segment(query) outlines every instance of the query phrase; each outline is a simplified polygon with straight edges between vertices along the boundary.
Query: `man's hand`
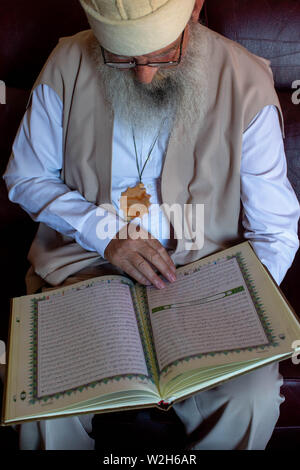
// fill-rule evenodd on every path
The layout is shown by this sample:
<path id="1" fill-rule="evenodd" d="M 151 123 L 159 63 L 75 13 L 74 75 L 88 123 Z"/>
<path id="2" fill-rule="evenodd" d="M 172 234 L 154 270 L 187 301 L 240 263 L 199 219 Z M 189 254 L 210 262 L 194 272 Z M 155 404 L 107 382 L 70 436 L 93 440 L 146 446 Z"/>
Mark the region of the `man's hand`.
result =
<path id="1" fill-rule="evenodd" d="M 108 261 L 121 269 L 141 284 L 148 285 L 152 284 L 159 289 L 163 289 L 166 285 L 155 272 L 151 264 L 167 279 L 171 282 L 176 281 L 176 269 L 174 264 L 167 252 L 160 242 L 149 233 L 140 227 L 128 224 L 116 236 L 108 245 L 105 251 L 104 256 Z"/>

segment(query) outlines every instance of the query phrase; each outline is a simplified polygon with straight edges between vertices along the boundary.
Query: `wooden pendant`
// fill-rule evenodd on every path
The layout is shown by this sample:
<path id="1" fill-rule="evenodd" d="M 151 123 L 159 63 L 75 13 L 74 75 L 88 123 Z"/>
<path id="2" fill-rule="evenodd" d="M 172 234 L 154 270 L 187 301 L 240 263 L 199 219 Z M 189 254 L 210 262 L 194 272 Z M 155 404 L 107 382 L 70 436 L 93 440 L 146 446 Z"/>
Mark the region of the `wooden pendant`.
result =
<path id="1" fill-rule="evenodd" d="M 151 205 L 150 199 L 151 195 L 147 194 L 146 190 L 143 183 L 139 183 L 134 187 L 129 187 L 125 192 L 121 193 L 120 204 L 120 209 L 123 210 L 124 216 L 127 221 L 130 221 L 138 217 L 142 218 L 145 214 L 149 212 L 149 208 Z"/>

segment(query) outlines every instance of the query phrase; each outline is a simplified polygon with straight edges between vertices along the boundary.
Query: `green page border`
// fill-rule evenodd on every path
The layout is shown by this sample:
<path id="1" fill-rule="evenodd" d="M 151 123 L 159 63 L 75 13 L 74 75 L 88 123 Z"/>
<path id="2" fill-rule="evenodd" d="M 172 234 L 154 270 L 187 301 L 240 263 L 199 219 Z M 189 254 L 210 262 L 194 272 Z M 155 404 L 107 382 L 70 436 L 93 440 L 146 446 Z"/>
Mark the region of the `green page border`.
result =
<path id="1" fill-rule="evenodd" d="M 236 258 L 240 268 L 246 285 L 265 333 L 269 342 L 266 344 L 255 346 L 223 351 L 212 351 L 185 357 L 172 362 L 163 368 L 160 372 L 161 375 L 165 373 L 173 366 L 181 363 L 188 362 L 192 359 L 199 359 L 211 356 L 212 357 L 219 355 L 227 355 L 230 353 L 236 353 L 238 354 L 242 351 L 248 351 L 263 350 L 270 347 L 277 347 L 280 345 L 276 340 L 276 336 L 274 336 L 270 321 L 266 314 L 263 304 L 255 288 L 254 283 L 250 276 L 245 259 L 243 257 L 241 252 L 237 252 L 236 254 L 225 257 L 221 257 L 214 261 L 207 264 L 217 264 L 218 261 L 228 260 Z M 193 274 L 199 270 L 204 266 L 201 266 L 193 270 Z"/>
<path id="2" fill-rule="evenodd" d="M 42 397 L 38 397 L 37 392 L 37 342 L 38 320 L 38 303 L 45 300 L 48 300 L 52 293 L 50 292 L 42 297 L 32 298 L 30 326 L 30 358 L 29 369 L 30 373 L 29 380 L 29 397 L 30 395 L 29 404 L 33 405 L 36 403 L 45 403 L 50 400 L 54 399 L 58 399 L 66 395 L 69 396 L 73 394 L 80 393 L 88 389 L 95 388 L 97 385 L 106 384 L 110 382 L 119 382 L 120 380 L 141 378 L 142 380 L 147 379 L 154 383 L 153 375 L 149 366 L 149 358 L 146 356 L 146 363 L 149 374 L 148 376 L 140 374 L 124 374 L 106 378 L 60 392 Z M 87 285 L 87 288 L 93 286 L 98 282 L 105 282 L 110 284 L 111 280 L 107 279 L 102 281 L 93 281 Z M 123 278 L 120 282 L 129 286 L 131 291 L 134 288 L 132 283 L 129 279 L 127 283 Z M 140 318 L 136 315 L 137 318 L 139 331 L 141 330 Z M 23 392 L 21 397 L 22 401 L 26 399 L 26 392 Z M 143 343 L 144 340 L 141 334 L 143 350 L 145 351 L 145 346 Z M 134 308 L 136 308 L 136 302 L 134 297 L 133 300 Z"/>

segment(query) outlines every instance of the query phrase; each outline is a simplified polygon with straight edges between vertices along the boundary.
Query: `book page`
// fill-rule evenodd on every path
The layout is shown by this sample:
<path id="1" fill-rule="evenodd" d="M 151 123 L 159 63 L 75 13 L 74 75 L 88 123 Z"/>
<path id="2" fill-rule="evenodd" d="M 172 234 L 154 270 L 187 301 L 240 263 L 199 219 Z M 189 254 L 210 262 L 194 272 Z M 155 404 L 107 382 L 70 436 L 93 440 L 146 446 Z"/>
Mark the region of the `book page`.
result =
<path id="1" fill-rule="evenodd" d="M 140 374 L 148 377 L 148 373 L 129 286 L 118 280 L 114 280 L 84 286 L 80 289 L 74 288 L 60 294 L 49 295 L 46 299 L 38 301 L 37 389 L 37 396 L 41 397 L 68 390 L 106 378 L 131 374 Z"/>
<path id="2" fill-rule="evenodd" d="M 222 259 L 217 262 L 202 266 L 199 270 L 189 275 L 179 274 L 176 283 L 167 285 L 162 291 L 151 287 L 147 288 L 147 292 L 150 316 L 158 363 L 161 372 L 177 360 L 218 351 L 228 351 L 267 344 L 269 342 L 248 290 L 237 260 L 233 259 Z"/>

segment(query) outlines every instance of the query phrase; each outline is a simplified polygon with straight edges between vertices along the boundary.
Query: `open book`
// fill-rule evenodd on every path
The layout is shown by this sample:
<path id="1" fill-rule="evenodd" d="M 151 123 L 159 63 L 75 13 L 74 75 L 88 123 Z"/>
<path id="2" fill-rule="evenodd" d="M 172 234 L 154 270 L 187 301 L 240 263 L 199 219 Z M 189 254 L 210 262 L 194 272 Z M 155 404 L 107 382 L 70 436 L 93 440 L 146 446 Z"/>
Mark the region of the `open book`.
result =
<path id="1" fill-rule="evenodd" d="M 234 377 L 270 363 L 288 358 L 294 353 L 293 342 L 300 339 L 300 325 L 276 284 L 258 259 L 249 242 L 245 242 L 176 270 L 178 281 L 161 290 L 136 284 L 124 276 L 103 276 L 45 293 L 13 299 L 8 354 L 8 362 L 2 418 L 3 425 L 31 420 L 142 407 L 159 406 L 166 409 L 174 403 L 195 393 L 212 387 Z"/>

